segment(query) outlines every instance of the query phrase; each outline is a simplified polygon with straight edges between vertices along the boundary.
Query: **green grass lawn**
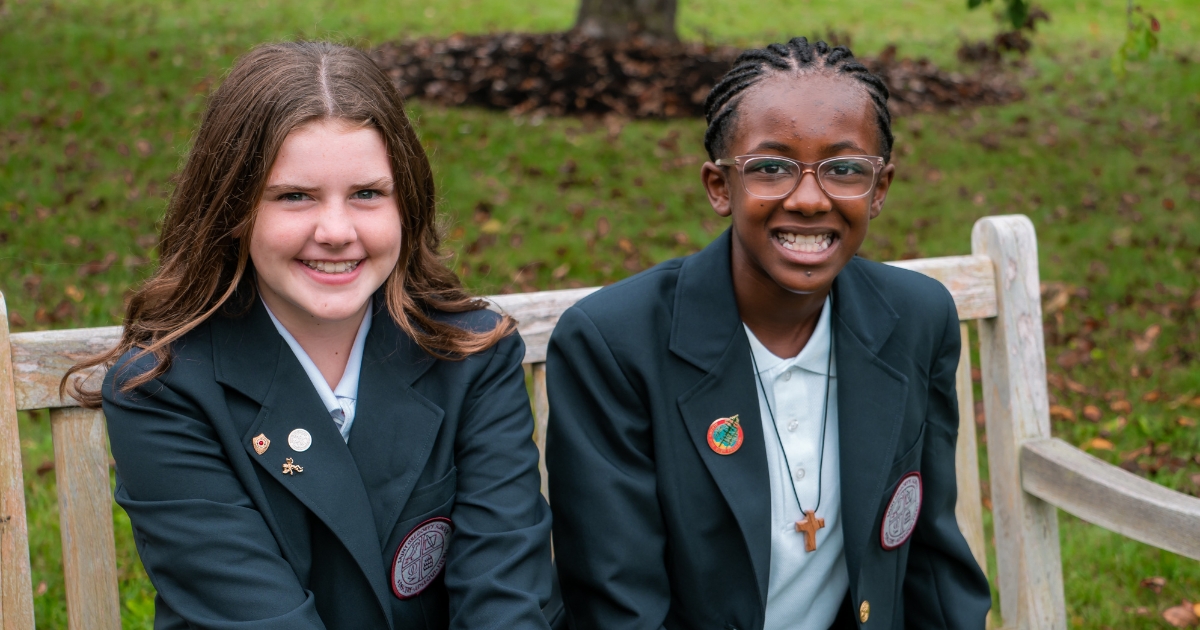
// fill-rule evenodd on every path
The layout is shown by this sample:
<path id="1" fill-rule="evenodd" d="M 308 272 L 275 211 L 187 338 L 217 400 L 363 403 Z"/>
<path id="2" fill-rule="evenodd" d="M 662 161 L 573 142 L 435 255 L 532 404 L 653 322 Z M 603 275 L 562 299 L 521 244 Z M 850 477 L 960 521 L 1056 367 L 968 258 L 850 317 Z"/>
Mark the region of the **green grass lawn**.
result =
<path id="1" fill-rule="evenodd" d="M 984 215 L 1017 212 L 1030 215 L 1039 230 L 1041 275 L 1049 285 L 1046 325 L 1056 435 L 1178 490 L 1200 493 L 1200 173 L 1200 45 L 1200 1 L 1146 2 L 1163 22 L 1163 51 L 1119 83 L 1110 74 L 1108 56 L 1121 41 L 1123 1 L 1044 2 L 1053 19 L 1036 35 L 1034 51 L 1021 75 L 1029 97 L 1009 106 L 908 117 L 896 122 L 898 182 L 862 253 L 878 260 L 967 253 L 971 222 Z M 576 4 L 527 0 L 390 0 L 211 3 L 88 0 L 43 2 L 9 0 L 0 7 L 0 284 L 16 331 L 119 323 L 123 296 L 153 268 L 156 225 L 207 93 L 237 56 L 259 41 L 321 36 L 366 46 L 409 35 L 506 30 L 555 30 L 570 27 Z M 570 119 L 529 120 L 475 109 L 445 109 L 412 102 L 410 109 L 434 162 L 454 263 L 467 285 L 483 294 L 610 283 L 665 259 L 698 250 L 726 226 L 705 203 L 696 172 L 703 159 L 701 120 L 616 124 Z M 925 55 L 952 66 L 958 39 L 987 37 L 996 27 L 987 11 L 967 12 L 964 0 L 834 3 L 805 0 L 681 0 L 680 29 L 686 38 L 757 45 L 796 34 L 849 32 L 859 54 L 871 54 L 894 41 L 903 55 Z M 1182 599 L 1200 600 L 1200 564 L 1126 540 L 1064 515 L 1061 520 L 1067 603 L 1073 627 L 1160 628 L 1158 612 Z M 66 627 L 57 518 L 49 422 L 45 412 L 24 415 L 21 423 L 38 626 Z M 127 517 L 116 509 L 117 549 L 126 627 L 151 627 L 153 591 L 133 550 Z M 1138 584 L 1152 575 L 1168 579 L 1160 594 Z"/>

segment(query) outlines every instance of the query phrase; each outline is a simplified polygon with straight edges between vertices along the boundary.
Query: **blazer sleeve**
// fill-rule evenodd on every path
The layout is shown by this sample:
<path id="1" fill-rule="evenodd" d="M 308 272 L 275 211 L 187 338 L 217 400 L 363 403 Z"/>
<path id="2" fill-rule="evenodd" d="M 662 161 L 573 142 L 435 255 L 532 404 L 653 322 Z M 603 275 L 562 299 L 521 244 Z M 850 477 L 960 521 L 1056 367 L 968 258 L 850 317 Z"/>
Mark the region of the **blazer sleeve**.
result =
<path id="1" fill-rule="evenodd" d="M 658 499 L 650 416 L 593 321 L 578 307 L 567 310 L 557 325 L 548 348 L 547 375 L 551 414 L 546 447 L 552 510 L 555 518 L 554 542 L 561 589 L 571 627 L 581 630 L 606 628 L 661 629 L 667 615 L 671 597 L 665 558 L 666 534 Z"/>
<path id="2" fill-rule="evenodd" d="M 456 437 L 457 494 L 452 514 L 454 529 L 444 580 L 450 596 L 451 629 L 489 628 L 544 629 L 549 627 L 541 609 L 550 601 L 554 578 L 550 547 L 551 513 L 540 491 L 537 448 L 532 439 L 534 425 L 522 367 L 525 347 L 518 335 L 514 334 L 499 342 L 486 368 L 470 388 Z"/>
<path id="3" fill-rule="evenodd" d="M 187 626 L 224 630 L 256 628 L 285 630 L 324 629 L 312 594 L 304 589 L 263 518 L 236 477 L 213 427 L 195 402 L 158 379 L 125 393 L 115 379 L 134 376 L 140 367 L 119 362 L 104 381 L 103 396 L 112 453 L 117 465 L 116 500 L 130 516 L 138 553 L 166 611 L 159 609 L 159 617 L 171 618 L 171 611 Z"/>
<path id="4" fill-rule="evenodd" d="M 911 543 L 904 589 L 905 628 L 984 629 L 991 602 L 991 592 L 987 581 L 959 529 L 955 513 L 957 493 L 955 467 L 955 453 L 958 425 L 956 374 L 961 345 L 956 307 L 948 292 L 943 291 L 947 304 L 944 330 L 940 346 L 933 357 L 929 380 L 926 425 L 922 457 L 923 505 Z"/>

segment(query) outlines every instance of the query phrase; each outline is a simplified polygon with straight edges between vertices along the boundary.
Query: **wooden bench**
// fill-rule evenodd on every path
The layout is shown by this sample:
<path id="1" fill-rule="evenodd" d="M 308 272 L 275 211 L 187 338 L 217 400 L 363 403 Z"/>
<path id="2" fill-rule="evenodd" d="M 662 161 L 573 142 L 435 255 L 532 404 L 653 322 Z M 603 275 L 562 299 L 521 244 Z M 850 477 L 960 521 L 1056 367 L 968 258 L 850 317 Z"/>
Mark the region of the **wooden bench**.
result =
<path id="1" fill-rule="evenodd" d="M 1035 231 L 1026 216 L 987 217 L 974 224 L 971 255 L 897 262 L 891 264 L 924 273 L 946 284 L 957 302 L 964 345 L 958 373 L 960 432 L 956 459 L 959 494 L 956 516 L 980 566 L 986 567 L 967 321 L 978 321 L 1001 613 L 1006 627 L 1025 629 L 1066 629 L 1066 621 L 1056 507 L 1139 541 L 1200 560 L 1200 500 L 1174 492 L 1099 460 L 1051 436 Z M 120 334 L 116 327 L 9 334 L 6 309 L 0 301 L 0 434 L 0 629 L 33 629 L 33 602 L 17 411 L 49 408 L 52 424 L 67 603 L 71 628 L 100 630 L 120 628 L 108 451 L 103 415 L 58 398 L 58 380 L 77 358 L 112 346 Z M 524 361 L 531 371 L 538 446 L 543 447 L 548 418 L 544 359 L 551 331 L 563 311 L 595 288 L 497 296 L 490 298 L 495 308 L 516 316 L 528 350 Z"/>

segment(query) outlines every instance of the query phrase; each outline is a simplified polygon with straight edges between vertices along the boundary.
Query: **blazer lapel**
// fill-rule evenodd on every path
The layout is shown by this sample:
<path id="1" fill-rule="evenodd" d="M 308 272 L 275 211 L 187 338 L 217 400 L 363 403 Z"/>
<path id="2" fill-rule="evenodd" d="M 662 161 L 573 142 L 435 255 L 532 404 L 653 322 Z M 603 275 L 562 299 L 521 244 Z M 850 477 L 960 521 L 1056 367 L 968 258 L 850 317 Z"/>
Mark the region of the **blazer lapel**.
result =
<path id="1" fill-rule="evenodd" d="M 837 366 L 842 505 L 846 560 L 851 584 L 856 584 L 864 550 L 873 529 L 902 424 L 908 389 L 908 378 L 879 358 L 878 353 L 894 329 L 898 316 L 860 267 L 856 257 L 844 268 L 835 281 L 833 291 L 835 350 Z"/>
<path id="2" fill-rule="evenodd" d="M 353 457 L 295 355 L 278 334 L 261 304 L 256 300 L 251 312 L 235 327 L 224 321 L 220 327 L 228 331 L 240 329 L 241 334 L 218 334 L 217 379 L 258 401 L 262 405 L 257 418 L 241 440 L 250 457 L 319 518 L 337 537 L 350 553 L 368 579 L 390 625 L 391 621 L 390 594 L 374 521 L 362 518 L 372 507 Z M 288 438 L 294 430 L 305 430 L 311 437 L 311 445 L 303 451 L 292 450 Z M 261 455 L 255 451 L 252 437 L 264 434 L 271 442 Z M 285 473 L 287 460 L 303 469 Z"/>
<path id="3" fill-rule="evenodd" d="M 730 233 L 726 231 L 704 250 L 684 261 L 676 291 L 670 350 L 703 371 L 703 377 L 677 400 L 681 415 L 694 445 L 736 519 L 754 567 L 761 603 L 766 601 L 770 562 L 770 485 L 761 420 L 749 345 L 734 299 L 730 266 Z M 744 440 L 739 450 L 729 455 L 719 455 L 708 446 L 708 431 L 713 420 L 739 415 Z"/>
<path id="4" fill-rule="evenodd" d="M 358 465 L 360 475 L 370 501 L 380 546 L 386 542 L 429 457 L 442 423 L 443 410 L 413 389 L 410 385 L 437 360 L 421 349 L 396 326 L 386 311 L 381 309 L 374 318 L 364 354 L 354 423 L 349 442 L 349 449 Z"/>

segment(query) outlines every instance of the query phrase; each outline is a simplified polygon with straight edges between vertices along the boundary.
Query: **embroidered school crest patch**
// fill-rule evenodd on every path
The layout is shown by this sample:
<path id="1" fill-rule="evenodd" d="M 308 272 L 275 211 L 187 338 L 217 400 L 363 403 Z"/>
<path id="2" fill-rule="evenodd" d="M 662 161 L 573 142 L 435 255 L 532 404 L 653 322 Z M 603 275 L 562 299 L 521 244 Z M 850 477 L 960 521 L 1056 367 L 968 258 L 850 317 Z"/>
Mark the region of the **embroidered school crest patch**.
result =
<path id="1" fill-rule="evenodd" d="M 887 507 L 881 529 L 881 545 L 886 550 L 896 549 L 907 541 L 915 529 L 921 507 L 923 489 L 920 472 L 911 472 L 904 476 L 899 483 Z"/>
<path id="2" fill-rule="evenodd" d="M 738 415 L 734 415 L 730 418 L 719 418 L 710 425 L 707 435 L 708 444 L 713 451 L 721 455 L 728 455 L 737 451 L 743 443 L 743 434 Z"/>
<path id="3" fill-rule="evenodd" d="M 409 532 L 399 546 L 395 556 L 391 577 L 393 593 L 400 599 L 409 599 L 419 594 L 435 580 L 445 566 L 452 523 L 449 518 L 435 517 L 424 522 Z"/>

